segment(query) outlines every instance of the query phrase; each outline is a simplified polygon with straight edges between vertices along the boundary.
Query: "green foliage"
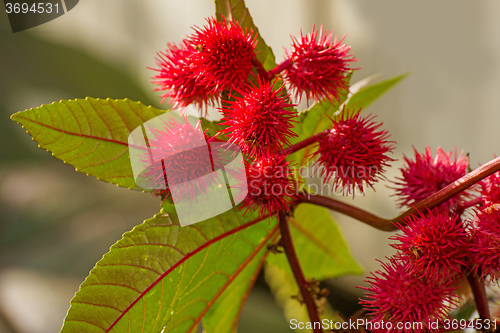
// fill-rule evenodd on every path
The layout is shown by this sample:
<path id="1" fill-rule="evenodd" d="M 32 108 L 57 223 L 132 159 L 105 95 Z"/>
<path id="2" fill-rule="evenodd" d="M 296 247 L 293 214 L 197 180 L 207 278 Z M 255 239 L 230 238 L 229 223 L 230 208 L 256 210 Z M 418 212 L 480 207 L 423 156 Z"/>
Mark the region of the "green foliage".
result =
<path id="1" fill-rule="evenodd" d="M 244 304 L 254 284 L 269 253 L 270 252 L 266 251 L 255 256 L 248 262 L 246 266 L 226 288 L 221 295 L 216 301 L 208 310 L 203 318 L 203 326 L 206 333 L 214 332 L 215 333 L 228 333 L 235 332 L 237 327 L 239 318 Z M 271 241 L 279 236 L 275 229 L 271 229 L 272 233 L 270 236 Z M 264 251 L 264 248 L 259 251 Z"/>
<path id="2" fill-rule="evenodd" d="M 275 237 L 277 230 L 276 221 L 262 221 L 251 214 L 241 215 L 241 211 L 231 210 L 219 216 L 192 226 L 181 227 L 173 223 L 169 215 L 164 212 L 145 222 L 124 235 L 96 265 L 73 299 L 62 332 L 101 332 L 111 330 L 121 332 L 139 332 L 143 330 L 150 332 L 194 332 L 203 315 L 215 304 L 220 305 L 207 316 L 207 332 L 230 332 L 235 323 L 250 284 L 248 278 L 254 275 L 267 251 L 266 244 Z"/>
<path id="3" fill-rule="evenodd" d="M 30 94 L 34 91 L 48 92 L 48 96 L 43 94 L 41 103 L 52 102 L 52 98 L 61 99 L 68 99 L 78 97 L 92 96 L 97 97 L 128 98 L 141 101 L 146 104 L 156 103 L 156 99 L 152 100 L 151 95 L 144 90 L 144 86 L 132 75 L 115 61 L 106 62 L 83 50 L 56 43 L 46 38 L 40 38 L 38 34 L 23 33 L 12 34 L 4 33 L 1 38 L 2 51 L 0 65 L 0 71 L 2 78 L 0 82 L 0 114 L 5 120 L 12 112 L 12 108 L 24 109 L 28 99 L 18 98 L 20 90 L 25 94 Z M 8 122 L 2 121 L 0 125 L 0 142 L 9 142 L 15 139 L 17 144 L 6 144 L 0 145 L 0 161 L 34 159 L 47 157 L 41 152 L 34 149 L 31 140 Z M 5 15 L 1 20 L 2 24 L 7 24 Z"/>
<path id="4" fill-rule="evenodd" d="M 61 101 L 17 113 L 11 116 L 11 119 L 21 124 L 39 145 L 40 147 L 49 151 L 56 157 L 66 163 L 74 166 L 76 170 L 104 181 L 128 188 L 136 188 L 129 156 L 128 137 L 131 131 L 145 122 L 164 113 L 165 111 L 126 99 L 120 100 L 87 98 L 83 99 Z"/>
<path id="5" fill-rule="evenodd" d="M 346 105 L 346 109 L 352 112 L 356 112 L 362 109 L 367 108 L 370 104 L 381 96 L 403 79 L 409 75 L 408 73 L 400 75 L 369 85 L 365 86 L 360 86 L 358 90 L 350 97 Z"/>

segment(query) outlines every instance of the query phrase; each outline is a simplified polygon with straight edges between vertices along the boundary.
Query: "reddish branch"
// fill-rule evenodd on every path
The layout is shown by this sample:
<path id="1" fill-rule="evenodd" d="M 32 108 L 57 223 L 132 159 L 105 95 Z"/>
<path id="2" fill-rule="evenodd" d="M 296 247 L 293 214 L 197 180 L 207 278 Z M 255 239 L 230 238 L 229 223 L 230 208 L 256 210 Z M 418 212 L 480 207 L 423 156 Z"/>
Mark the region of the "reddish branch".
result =
<path id="1" fill-rule="evenodd" d="M 256 56 L 255 55 L 252 59 L 252 64 L 254 65 L 257 72 L 261 78 L 268 82 L 270 82 L 272 77 L 266 70 L 263 66 L 261 62 L 258 60 Z"/>
<path id="2" fill-rule="evenodd" d="M 364 210 L 334 199 L 318 195 L 314 195 L 303 192 L 299 193 L 299 197 L 294 204 L 307 203 L 316 204 L 347 215 L 380 230 L 387 231 L 391 231 L 397 229 L 396 224 L 404 220 L 408 216 L 427 209 L 431 209 L 441 204 L 485 178 L 500 170 L 500 157 L 498 157 L 474 170 L 425 199 L 419 202 L 405 212 L 393 219 L 384 219 Z M 309 290 L 309 285 L 305 278 L 296 254 L 292 241 L 287 217 L 284 212 L 279 212 L 279 224 L 282 237 L 282 243 L 293 273 L 298 284 L 309 314 L 310 319 L 314 323 L 320 321 L 313 295 Z M 468 280 L 474 294 L 477 308 L 481 319 L 490 319 L 490 314 L 485 291 L 484 284 L 474 276 L 468 276 Z M 292 152 L 303 148 L 312 142 L 306 141 L 287 148 Z M 468 205 L 475 204 L 477 200 L 471 200 Z M 314 329 L 315 333 L 323 332 L 321 329 Z"/>
<path id="3" fill-rule="evenodd" d="M 291 59 L 287 59 L 285 60 L 274 68 L 269 71 L 268 73 L 270 77 L 274 77 L 276 75 L 280 73 L 284 70 L 292 66 L 293 65 L 293 61 Z"/>
<path id="4" fill-rule="evenodd" d="M 313 326 L 313 333 L 322 333 L 320 317 L 319 316 L 314 298 L 312 294 L 309 290 L 309 284 L 305 277 L 300 264 L 293 244 L 289 226 L 288 218 L 285 212 L 281 211 L 279 213 L 279 225 L 282 238 L 281 242 L 295 278 L 298 284 L 303 300 L 305 304 L 311 321 Z M 316 324 L 320 326 L 320 328 L 316 328 Z"/>
<path id="5" fill-rule="evenodd" d="M 488 301 L 485 289 L 484 281 L 481 281 L 476 275 L 468 274 L 467 278 L 474 296 L 477 309 L 479 315 L 483 322 L 486 320 L 490 320 L 491 318 L 489 310 Z M 488 330 L 480 330 L 484 332 Z"/>
<path id="6" fill-rule="evenodd" d="M 408 216 L 427 209 L 431 209 L 445 202 L 456 195 L 477 183 L 481 180 L 500 170 L 500 156 L 474 170 L 425 199 L 419 202 L 405 212 L 393 219 L 384 219 L 364 210 L 334 199 L 325 197 L 318 195 L 314 195 L 303 192 L 299 194 L 297 204 L 302 202 L 316 204 L 347 215 L 380 230 L 387 231 L 397 230 L 395 223 L 401 222 Z"/>
<path id="7" fill-rule="evenodd" d="M 392 223 L 392 221 L 384 219 L 364 210 L 343 202 L 330 198 L 319 195 L 313 195 L 303 192 L 299 194 L 298 203 L 309 203 L 325 207 L 356 219 L 377 229 L 385 231 L 391 231 L 397 229 Z"/>
<path id="8" fill-rule="evenodd" d="M 290 154 L 302 149 L 316 142 L 321 136 L 326 135 L 329 131 L 330 130 L 325 130 L 308 138 L 293 145 L 286 148 L 284 152 L 286 153 L 284 154 Z"/>
<path id="9" fill-rule="evenodd" d="M 398 217 L 399 220 L 409 215 L 415 214 L 416 212 L 433 208 L 445 202 L 456 195 L 479 182 L 483 179 L 500 170 L 500 156 L 479 167 L 437 192 L 425 199 L 421 201 Z"/>

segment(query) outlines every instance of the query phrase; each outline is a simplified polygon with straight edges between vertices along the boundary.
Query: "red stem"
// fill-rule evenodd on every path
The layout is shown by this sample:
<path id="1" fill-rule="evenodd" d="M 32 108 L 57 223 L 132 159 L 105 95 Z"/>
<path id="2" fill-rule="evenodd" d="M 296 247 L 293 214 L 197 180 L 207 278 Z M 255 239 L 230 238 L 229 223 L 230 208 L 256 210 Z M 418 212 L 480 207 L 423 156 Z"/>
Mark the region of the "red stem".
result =
<path id="1" fill-rule="evenodd" d="M 285 60 L 274 68 L 269 71 L 268 74 L 270 78 L 274 77 L 277 74 L 290 67 L 293 63 L 294 62 L 290 59 L 287 59 Z"/>
<path id="2" fill-rule="evenodd" d="M 298 285 L 308 312 L 311 321 L 313 326 L 313 333 L 323 333 L 321 326 L 321 322 L 313 296 L 309 290 L 309 284 L 305 277 L 298 259 L 293 243 L 290 231 L 288 218 L 285 212 L 281 211 L 279 213 L 279 224 L 282 240 L 282 245 L 293 273 Z M 320 328 L 316 328 L 316 324 L 320 326 Z"/>
<path id="3" fill-rule="evenodd" d="M 452 183 L 425 199 L 419 202 L 413 207 L 409 209 L 398 217 L 397 219 L 401 219 L 409 215 L 412 215 L 427 208 L 427 209 L 431 209 L 445 202 L 461 192 L 472 186 L 483 179 L 500 170 L 500 156 L 490 161 L 475 169 L 469 173 Z"/>
<path id="4" fill-rule="evenodd" d="M 466 276 L 471 287 L 475 300 L 477 310 L 479 315 L 483 322 L 491 319 L 486 292 L 485 289 L 484 281 L 480 280 L 477 275 L 470 274 Z M 486 330 L 482 330 L 480 331 L 486 332 Z"/>
<path id="5" fill-rule="evenodd" d="M 303 202 L 317 204 L 352 217 L 375 228 L 385 231 L 390 231 L 398 229 L 395 224 L 403 221 L 407 216 L 412 215 L 427 209 L 431 209 L 441 204 L 485 178 L 494 173 L 500 170 L 500 156 L 474 170 L 425 199 L 417 203 L 412 207 L 397 217 L 392 219 L 384 219 L 361 209 L 334 199 L 316 195 L 309 194 L 304 192 L 300 193 L 297 203 Z"/>
<path id="6" fill-rule="evenodd" d="M 270 82 L 272 78 L 272 77 L 266 70 L 263 66 L 261 62 L 258 60 L 256 56 L 255 55 L 252 59 L 252 62 L 255 67 L 257 71 L 257 72 L 262 79 L 268 82 Z"/>
<path id="7" fill-rule="evenodd" d="M 329 131 L 330 130 L 325 130 L 308 138 L 293 145 L 288 147 L 284 150 L 285 154 L 290 154 L 302 149 L 316 142 L 321 136 L 326 135 Z"/>
<path id="8" fill-rule="evenodd" d="M 383 231 L 392 231 L 398 228 L 394 225 L 393 225 L 391 220 L 387 220 L 377 216 L 369 212 L 346 203 L 330 198 L 319 195 L 314 195 L 303 192 L 300 192 L 296 203 L 309 203 L 319 205 L 341 213 L 356 219 L 361 222 Z"/>

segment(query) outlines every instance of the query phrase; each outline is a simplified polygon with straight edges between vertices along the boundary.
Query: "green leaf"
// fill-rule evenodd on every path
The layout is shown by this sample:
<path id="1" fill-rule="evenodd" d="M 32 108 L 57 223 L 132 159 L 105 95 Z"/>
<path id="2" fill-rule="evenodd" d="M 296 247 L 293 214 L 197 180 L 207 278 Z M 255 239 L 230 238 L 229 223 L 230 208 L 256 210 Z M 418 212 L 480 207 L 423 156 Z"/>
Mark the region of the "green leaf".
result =
<path id="1" fill-rule="evenodd" d="M 338 99 L 330 100 L 325 99 L 315 104 L 310 108 L 301 113 L 298 118 L 298 122 L 294 124 L 293 130 L 298 136 L 291 139 L 289 143 L 293 144 L 302 141 L 332 126 L 330 118 L 333 118 L 336 113 L 347 98 L 349 92 L 348 90 L 344 90 L 339 94 Z M 297 168 L 305 165 L 307 161 L 306 157 L 314 151 L 313 146 L 309 146 L 295 153 L 291 156 L 292 160 Z M 345 78 L 347 84 L 348 86 L 352 75 L 352 70 Z"/>
<path id="2" fill-rule="evenodd" d="M 148 120 L 165 113 L 165 111 L 126 99 L 121 100 L 85 98 L 87 99 L 66 100 L 19 112 L 11 116 L 11 119 L 21 124 L 39 145 L 40 147 L 49 151 L 56 157 L 66 163 L 74 166 L 76 170 L 104 181 L 128 188 L 136 188 L 128 151 L 128 137 L 131 131 Z"/>
<path id="3" fill-rule="evenodd" d="M 362 269 L 352 257 L 345 241 L 338 227 L 333 220 L 328 209 L 310 204 L 299 204 L 294 213 L 294 218 L 290 218 L 291 234 L 299 261 L 306 277 L 321 280 L 337 277 L 349 274 L 362 274 Z M 281 253 L 279 254 L 271 254 L 266 261 L 291 272 L 285 255 Z"/>
<path id="4" fill-rule="evenodd" d="M 346 104 L 346 108 L 351 112 L 356 112 L 360 109 L 364 109 L 403 79 L 409 75 L 409 72 L 401 75 L 366 86 L 362 87 L 351 96 Z"/>
<path id="5" fill-rule="evenodd" d="M 266 244 L 275 237 L 278 231 L 276 220 L 262 220 L 249 212 L 243 217 L 240 211 L 233 209 L 219 216 L 197 224 L 183 227 L 173 224 L 167 213 L 160 214 L 138 226 L 124 235 L 96 265 L 73 299 L 61 332 L 162 332 L 177 333 L 194 332 L 203 316 L 221 298 L 219 305 L 225 307 L 232 296 L 239 297 L 246 287 L 240 275 L 252 276 L 260 266 L 260 262 L 267 251 Z M 241 287 L 230 287 L 234 281 Z"/>
<path id="6" fill-rule="evenodd" d="M 239 317 L 243 307 L 244 303 L 248 296 L 258 276 L 267 257 L 268 253 L 252 259 L 248 265 L 227 288 L 220 297 L 204 316 L 203 321 L 203 325 L 206 333 L 228 333 L 235 332 L 238 324 Z"/>
<path id="7" fill-rule="evenodd" d="M 256 56 L 266 70 L 270 70 L 276 66 L 275 57 L 270 47 L 265 42 L 254 23 L 249 11 L 243 0 L 215 0 L 216 16 L 218 20 L 222 20 L 223 15 L 227 19 L 238 22 L 243 28 L 252 29 L 253 33 L 257 35 L 257 45 L 255 51 L 257 52 Z"/>

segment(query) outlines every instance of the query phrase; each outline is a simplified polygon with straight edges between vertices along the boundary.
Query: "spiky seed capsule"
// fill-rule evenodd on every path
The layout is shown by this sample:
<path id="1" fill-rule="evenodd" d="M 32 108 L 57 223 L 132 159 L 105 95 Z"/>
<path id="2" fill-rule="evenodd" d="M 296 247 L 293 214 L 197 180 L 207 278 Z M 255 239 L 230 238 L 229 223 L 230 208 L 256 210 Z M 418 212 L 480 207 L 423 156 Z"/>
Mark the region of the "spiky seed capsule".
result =
<path id="1" fill-rule="evenodd" d="M 220 93 L 211 89 L 200 81 L 195 67 L 192 62 L 193 54 L 197 51 L 185 41 L 179 46 L 169 43 L 166 52 L 158 52 L 156 60 L 158 68 L 151 68 L 159 73 L 153 77 L 152 82 L 160 86 L 155 91 L 166 91 L 162 96 L 162 103 L 165 99 L 170 98 L 170 103 L 176 106 L 184 107 L 193 103 L 201 107 L 213 104 L 219 98 Z"/>
<path id="2" fill-rule="evenodd" d="M 328 181 L 333 178 L 335 191 L 340 189 L 343 194 L 349 194 L 355 190 L 364 193 L 364 185 L 371 186 L 381 178 L 385 168 L 392 159 L 386 155 L 393 150 L 392 142 L 387 140 L 389 135 L 387 131 L 378 129 L 382 124 L 373 121 L 374 117 L 363 118 L 357 113 L 353 115 L 343 116 L 334 123 L 331 131 L 318 139 L 319 149 L 312 155 L 318 158 L 315 164 L 320 170 L 323 177 Z"/>
<path id="3" fill-rule="evenodd" d="M 248 192 L 243 205 L 248 209 L 259 209 L 262 216 L 268 213 L 272 213 L 281 210 L 289 211 L 289 206 L 291 202 L 296 196 L 295 188 L 293 179 L 291 178 L 293 174 L 289 167 L 289 163 L 285 159 L 286 155 L 275 155 L 267 154 L 267 155 L 259 157 L 247 167 L 247 176 Z"/>
<path id="4" fill-rule="evenodd" d="M 499 205 L 493 205 L 479 212 L 476 219 L 476 227 L 472 233 L 472 239 L 470 248 L 472 253 L 471 260 L 474 264 L 475 273 L 484 278 L 487 278 L 494 282 L 498 282 L 500 279 L 500 209 Z"/>
<path id="5" fill-rule="evenodd" d="M 401 170 L 402 176 L 395 182 L 396 186 L 396 193 L 399 198 L 399 205 L 411 207 L 416 203 L 428 197 L 434 193 L 452 183 L 467 173 L 468 163 L 468 157 L 462 154 L 458 156 L 452 152 L 446 152 L 440 147 L 437 148 L 435 157 L 432 156 L 431 147 L 426 147 L 425 152 L 421 154 L 414 147 L 415 157 L 415 161 L 405 156 L 404 160 L 406 164 Z M 452 198 L 442 205 L 446 208 L 451 207 L 464 199 L 470 197 L 470 189 Z"/>
<path id="6" fill-rule="evenodd" d="M 284 71 L 284 78 L 293 90 L 296 98 L 300 99 L 301 95 L 305 94 L 307 100 L 319 100 L 325 97 L 331 99 L 338 99 L 341 92 L 348 89 L 348 84 L 345 79 L 347 73 L 352 69 L 348 66 L 351 62 L 356 61 L 349 53 L 350 47 L 343 44 L 343 38 L 337 42 L 337 37 L 332 39 L 332 32 L 324 33 L 321 26 L 318 32 L 313 25 L 312 32 L 304 36 L 301 30 L 299 38 L 292 38 L 292 50 L 285 50 L 286 54 L 285 61 L 290 61 L 291 65 Z"/>
<path id="7" fill-rule="evenodd" d="M 500 204 L 500 172 L 496 172 L 482 181 L 480 184 L 480 190 L 481 198 L 483 203 L 482 207 L 485 208 L 496 204 Z"/>
<path id="8" fill-rule="evenodd" d="M 367 288 L 361 288 L 367 290 L 366 296 L 360 302 L 371 316 L 373 316 L 372 322 L 390 321 L 393 325 L 387 332 L 410 332 L 414 333 L 433 332 L 442 332 L 439 328 L 429 327 L 430 321 L 447 318 L 449 311 L 456 305 L 456 300 L 453 294 L 454 290 L 450 282 L 443 283 L 420 278 L 407 272 L 403 261 L 396 257 L 392 257 L 388 263 L 382 263 L 382 269 L 372 274 L 367 280 L 371 285 Z M 411 329 L 398 328 L 398 323 L 414 323 Z M 422 323 L 416 326 L 415 323 Z"/>
<path id="9" fill-rule="evenodd" d="M 407 268 L 413 274 L 424 279 L 429 279 L 434 281 L 447 280 L 452 280 L 459 276 L 463 276 L 470 254 L 468 250 L 470 237 L 466 229 L 466 227 L 457 215 L 451 215 L 447 212 L 441 212 L 436 209 L 417 216 L 409 216 L 403 223 L 398 226 L 402 233 L 389 238 L 398 242 L 390 245 L 399 251 L 400 255 L 405 258 L 408 263 Z"/>
<path id="10" fill-rule="evenodd" d="M 224 17 L 222 21 L 218 21 L 214 18 L 207 18 L 208 24 L 201 28 L 196 28 L 194 34 L 188 37 L 187 42 L 197 49 L 193 52 L 192 61 L 197 79 L 210 90 L 219 92 L 225 89 L 230 90 L 242 87 L 248 76 L 253 66 L 252 60 L 255 54 L 256 39 L 253 35 L 253 31 L 248 32 L 241 27 L 237 22 L 233 21 L 227 22 Z"/>
<path id="11" fill-rule="evenodd" d="M 285 94 L 284 85 L 275 90 L 276 81 L 272 83 L 261 80 L 259 80 L 257 85 L 252 84 L 248 84 L 245 90 L 238 90 L 239 95 L 234 95 L 232 100 L 223 103 L 221 110 L 224 116 L 222 125 L 226 125 L 228 127 L 221 131 L 229 137 L 229 141 L 239 146 L 244 153 L 250 156 L 258 156 L 275 153 L 283 151 L 283 145 L 289 145 L 288 137 L 289 138 L 297 135 L 292 131 L 294 119 L 297 113 L 291 108 L 295 105 L 289 103 L 289 96 Z"/>

